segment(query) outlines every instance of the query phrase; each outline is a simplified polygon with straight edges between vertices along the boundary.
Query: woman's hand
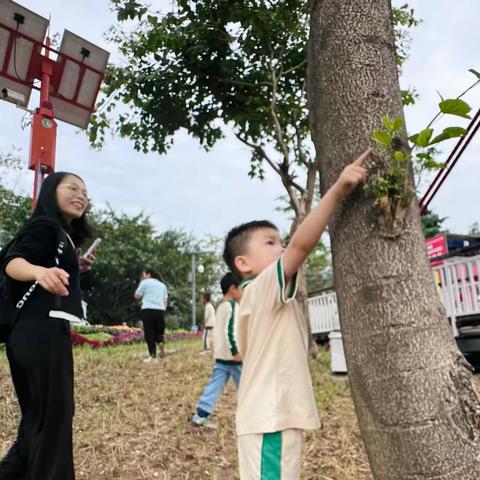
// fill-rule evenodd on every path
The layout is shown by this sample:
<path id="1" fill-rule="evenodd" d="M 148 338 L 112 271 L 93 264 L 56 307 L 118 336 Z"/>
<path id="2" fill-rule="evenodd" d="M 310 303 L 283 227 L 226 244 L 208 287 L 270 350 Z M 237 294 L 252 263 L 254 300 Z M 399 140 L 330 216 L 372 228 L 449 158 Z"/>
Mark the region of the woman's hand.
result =
<path id="1" fill-rule="evenodd" d="M 91 270 L 92 265 L 96 259 L 96 253 L 94 252 L 89 255 L 85 257 L 81 255 L 80 250 L 77 250 L 77 254 L 79 263 L 79 269 L 80 273 L 82 273 L 87 272 Z"/>
<path id="2" fill-rule="evenodd" d="M 69 292 L 67 288 L 66 288 L 69 284 L 69 274 L 62 269 L 55 267 L 49 268 L 41 267 L 37 267 L 37 272 L 35 276 L 36 282 L 43 288 L 49 292 L 55 295 L 64 296 L 68 296 Z"/>

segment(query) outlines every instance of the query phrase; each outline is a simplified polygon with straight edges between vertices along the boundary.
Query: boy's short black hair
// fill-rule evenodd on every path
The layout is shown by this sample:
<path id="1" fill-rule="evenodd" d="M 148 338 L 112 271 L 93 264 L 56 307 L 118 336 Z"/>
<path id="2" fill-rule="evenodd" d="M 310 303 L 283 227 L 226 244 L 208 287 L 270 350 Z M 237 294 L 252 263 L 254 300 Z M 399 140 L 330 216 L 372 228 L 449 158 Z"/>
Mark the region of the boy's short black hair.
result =
<path id="1" fill-rule="evenodd" d="M 267 220 L 257 220 L 242 224 L 230 230 L 226 237 L 223 255 L 224 260 L 231 271 L 241 278 L 241 275 L 235 266 L 235 259 L 236 257 L 245 253 L 247 243 L 253 231 L 263 228 L 270 228 L 278 231 L 278 228 L 271 222 Z"/>
<path id="2" fill-rule="evenodd" d="M 234 273 L 230 272 L 227 272 L 222 278 L 220 282 L 222 293 L 224 295 L 227 293 L 231 286 L 239 286 L 240 282 L 238 278 Z"/>

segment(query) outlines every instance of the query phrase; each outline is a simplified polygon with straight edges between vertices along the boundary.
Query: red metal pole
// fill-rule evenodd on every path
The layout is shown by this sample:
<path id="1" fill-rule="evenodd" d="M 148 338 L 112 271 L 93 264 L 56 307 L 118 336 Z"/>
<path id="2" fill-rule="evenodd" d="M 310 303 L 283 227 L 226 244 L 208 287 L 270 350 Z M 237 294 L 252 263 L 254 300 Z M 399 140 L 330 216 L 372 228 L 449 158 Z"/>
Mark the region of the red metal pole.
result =
<path id="1" fill-rule="evenodd" d="M 29 167 L 35 171 L 34 184 L 33 206 L 35 207 L 43 180 L 46 174 L 53 173 L 55 161 L 56 125 L 49 96 L 50 90 L 50 83 L 53 72 L 53 63 L 49 58 L 49 50 L 51 43 L 51 39 L 47 35 L 44 51 L 44 55 L 42 55 L 41 74 L 40 101 L 40 106 L 35 111 L 32 123 L 32 133 L 30 151 L 30 158 Z"/>
<path id="2" fill-rule="evenodd" d="M 460 150 L 454 159 L 448 167 L 445 172 L 443 176 L 437 183 L 434 188 L 431 192 L 429 198 L 424 201 L 421 206 L 421 215 L 424 215 L 427 211 L 429 205 L 440 188 L 450 173 L 457 162 L 460 158 L 474 136 L 480 127 L 480 122 L 478 122 L 473 129 L 469 137 L 463 144 Z"/>
<path id="3" fill-rule="evenodd" d="M 428 206 L 449 174 L 477 131 L 480 125 L 475 125 L 480 116 L 480 108 L 466 129 L 465 135 L 460 138 L 441 169 L 439 171 L 419 202 L 420 213 L 423 215 L 427 212 Z M 452 160 L 453 160 L 453 164 L 449 165 Z M 460 148 L 460 151 L 457 153 Z"/>

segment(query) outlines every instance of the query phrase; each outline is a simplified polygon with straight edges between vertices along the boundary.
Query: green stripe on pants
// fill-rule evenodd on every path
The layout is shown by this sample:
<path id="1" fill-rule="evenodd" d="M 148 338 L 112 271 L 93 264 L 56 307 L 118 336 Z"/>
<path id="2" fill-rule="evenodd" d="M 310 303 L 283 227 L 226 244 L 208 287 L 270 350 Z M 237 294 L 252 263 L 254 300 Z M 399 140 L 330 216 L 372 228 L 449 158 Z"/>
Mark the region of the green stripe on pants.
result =
<path id="1" fill-rule="evenodd" d="M 273 433 L 269 433 L 263 434 L 261 457 L 261 480 L 281 480 L 281 463 L 282 441 L 282 432 L 275 432 Z"/>

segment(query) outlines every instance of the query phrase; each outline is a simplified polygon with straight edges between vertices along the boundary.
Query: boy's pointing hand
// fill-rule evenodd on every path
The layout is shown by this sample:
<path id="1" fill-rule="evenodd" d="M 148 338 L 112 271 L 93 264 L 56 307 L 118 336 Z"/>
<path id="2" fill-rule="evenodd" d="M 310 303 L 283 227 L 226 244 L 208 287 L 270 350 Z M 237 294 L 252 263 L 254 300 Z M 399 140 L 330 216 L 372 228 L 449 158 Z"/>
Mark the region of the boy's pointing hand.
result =
<path id="1" fill-rule="evenodd" d="M 362 166 L 371 154 L 373 150 L 372 148 L 368 148 L 354 161 L 350 164 L 346 166 L 340 175 L 333 188 L 340 197 L 343 197 L 349 194 L 354 190 L 356 186 L 366 180 L 367 176 L 367 170 Z"/>

